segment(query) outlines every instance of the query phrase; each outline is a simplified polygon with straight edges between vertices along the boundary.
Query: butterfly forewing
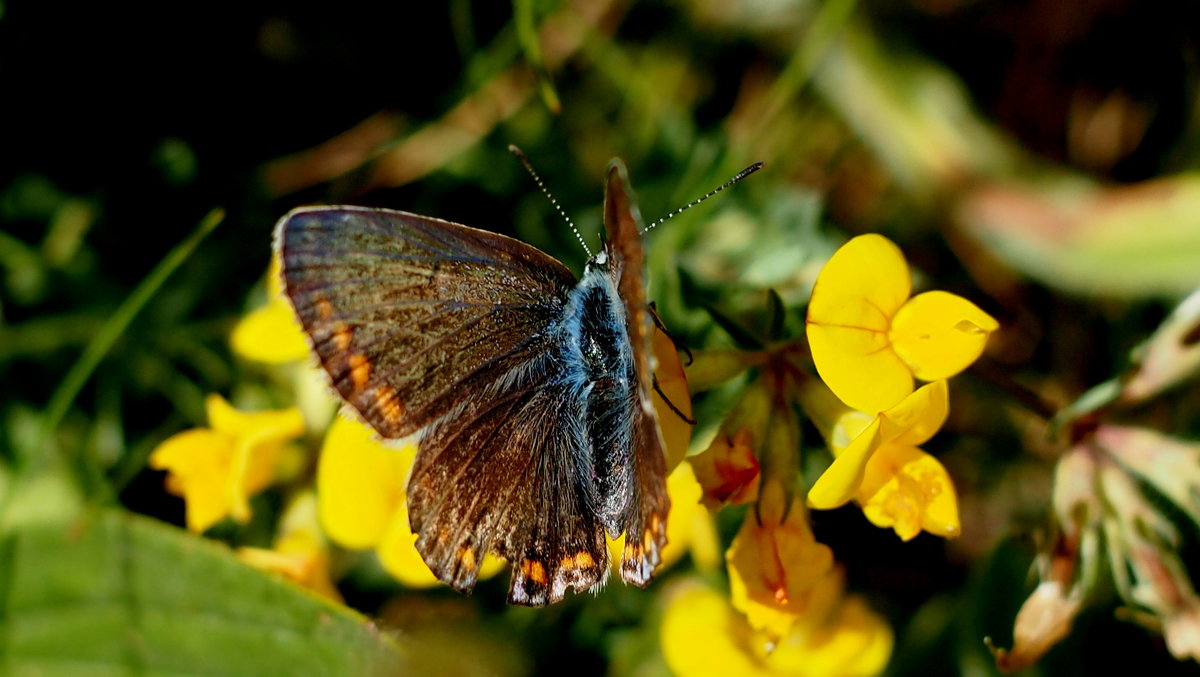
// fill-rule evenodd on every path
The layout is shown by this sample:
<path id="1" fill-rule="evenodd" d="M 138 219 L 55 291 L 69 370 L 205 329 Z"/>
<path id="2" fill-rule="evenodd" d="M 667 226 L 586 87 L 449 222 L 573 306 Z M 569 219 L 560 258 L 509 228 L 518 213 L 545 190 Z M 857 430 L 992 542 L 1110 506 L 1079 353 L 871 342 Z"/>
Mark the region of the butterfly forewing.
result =
<path id="1" fill-rule="evenodd" d="M 563 304 L 576 279 L 560 262 L 523 243 L 497 234 L 403 212 L 352 207 L 300 208 L 281 219 L 277 235 L 285 289 L 320 361 L 340 395 L 383 437 L 402 438 L 435 421 L 479 390 L 467 386 L 491 382 L 543 348 L 550 339 L 547 330 L 561 319 Z"/>

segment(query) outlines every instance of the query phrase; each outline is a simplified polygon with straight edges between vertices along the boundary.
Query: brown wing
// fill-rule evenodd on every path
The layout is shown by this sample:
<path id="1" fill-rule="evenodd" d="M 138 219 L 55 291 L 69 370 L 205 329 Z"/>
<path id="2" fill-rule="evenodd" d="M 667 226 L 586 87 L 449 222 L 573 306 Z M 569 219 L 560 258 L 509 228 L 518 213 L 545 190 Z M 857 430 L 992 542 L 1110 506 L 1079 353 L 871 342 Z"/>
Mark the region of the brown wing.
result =
<path id="1" fill-rule="evenodd" d="M 634 422 L 634 491 L 625 525 L 625 547 L 623 552 L 621 573 L 624 581 L 642 586 L 648 583 L 661 559 L 660 552 L 666 544 L 665 526 L 670 503 L 665 486 L 665 463 L 664 448 L 651 398 L 653 369 L 650 339 L 653 331 L 643 279 L 645 260 L 641 239 L 642 221 L 623 163 L 615 158 L 608 170 L 604 208 L 604 221 L 609 253 L 614 261 L 610 268 L 626 311 L 627 329 L 632 346 L 639 387 L 640 414 Z"/>
<path id="2" fill-rule="evenodd" d="M 401 438 L 425 427 L 468 398 L 479 396 L 488 384 L 545 351 L 575 278 L 560 262 L 530 246 L 510 238 L 432 218 L 390 210 L 337 206 L 296 209 L 282 218 L 276 229 L 276 248 L 282 263 L 283 286 L 315 351 L 338 393 L 384 438 Z"/>
<path id="3" fill-rule="evenodd" d="M 508 602 L 538 607 L 560 601 L 568 587 L 582 592 L 603 583 L 608 573 L 608 552 L 603 530 L 593 512 L 587 509 L 574 462 L 587 442 L 581 423 L 586 394 L 580 381 L 561 371 L 562 359 L 549 353 L 501 385 L 493 398 L 459 408 L 424 434 L 408 487 L 410 523 L 419 535 L 416 545 L 433 572 L 443 581 L 464 592 L 474 585 L 483 554 L 493 552 L 513 563 Z"/>

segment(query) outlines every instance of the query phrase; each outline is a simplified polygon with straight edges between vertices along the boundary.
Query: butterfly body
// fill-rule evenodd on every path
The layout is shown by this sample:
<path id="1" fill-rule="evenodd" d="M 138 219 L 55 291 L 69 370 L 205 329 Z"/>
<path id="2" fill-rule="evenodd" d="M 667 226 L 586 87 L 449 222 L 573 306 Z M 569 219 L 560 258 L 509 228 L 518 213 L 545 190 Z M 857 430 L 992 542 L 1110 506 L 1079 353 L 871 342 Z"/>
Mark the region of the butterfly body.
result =
<path id="1" fill-rule="evenodd" d="M 613 163 L 606 188 L 605 221 L 608 245 L 590 260 L 580 281 L 555 259 L 512 238 L 416 214 L 347 206 L 300 208 L 282 218 L 275 233 L 286 293 L 338 395 L 385 439 L 419 434 L 418 451 L 407 487 L 409 518 L 420 554 L 437 577 L 463 592 L 473 588 L 484 555 L 492 552 L 513 563 L 509 602 L 539 606 L 561 600 L 566 589 L 593 590 L 605 583 L 609 568 L 606 535 L 627 534 L 620 575 L 640 587 L 649 582 L 666 542 L 665 458 L 651 399 L 650 325 L 641 275 L 640 221 L 620 163 Z"/>

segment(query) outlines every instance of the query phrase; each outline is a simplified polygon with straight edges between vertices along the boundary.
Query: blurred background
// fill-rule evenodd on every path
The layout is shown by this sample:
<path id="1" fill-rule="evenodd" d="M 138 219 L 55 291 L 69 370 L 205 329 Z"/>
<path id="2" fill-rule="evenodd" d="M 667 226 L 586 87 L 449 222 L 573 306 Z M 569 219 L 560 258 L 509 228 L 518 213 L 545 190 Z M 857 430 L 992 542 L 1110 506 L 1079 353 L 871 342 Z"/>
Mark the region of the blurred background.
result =
<path id="1" fill-rule="evenodd" d="M 763 321 L 767 288 L 779 292 L 797 338 L 814 273 L 838 244 L 855 234 L 880 231 L 899 243 L 923 281 L 968 297 L 1001 321 L 985 365 L 1058 407 L 1116 374 L 1183 295 L 1200 285 L 1200 5 L 1122 0 L 828 0 L 554 1 L 407 3 L 346 2 L 317 8 L 278 3 L 111 5 L 0 0 L 0 439 L 6 496 L 22 483 L 49 482 L 21 499 L 5 499 L 11 527 L 102 504 L 182 525 L 183 505 L 145 465 L 151 450 L 171 434 L 205 422 L 204 397 L 214 392 L 273 407 L 288 404 L 286 380 L 230 351 L 229 332 L 248 310 L 263 304 L 273 225 L 290 207 L 314 203 L 352 203 L 401 209 L 518 236 L 580 270 L 586 255 L 506 146 L 519 145 L 590 241 L 598 237 L 603 174 L 611 156 L 623 157 L 649 221 L 710 190 L 753 161 L 766 161 L 765 171 L 658 229 L 648 238 L 651 291 L 671 329 L 695 348 L 732 346 L 704 306 L 752 326 Z M 907 544 L 848 509 L 813 515 L 814 531 L 847 570 L 849 585 L 889 620 L 897 635 L 889 675 L 993 674 L 983 637 L 1011 646 L 1013 617 L 1034 583 L 1029 567 L 1046 536 L 1056 448 L 1045 442 L 1044 423 L 986 378 L 969 373 L 957 383 L 948 431 L 929 444 L 958 484 L 964 536 L 948 542 L 924 534 Z M 645 593 L 618 586 L 541 611 L 503 607 L 505 576 L 486 582 L 467 600 L 446 589 L 414 593 L 354 559 L 338 587 L 349 605 L 391 627 L 458 651 L 443 670 L 515 675 L 570 669 L 577 674 L 658 674 L 665 669 L 653 629 L 661 592 L 691 568 L 679 563 Z M 1118 668 L 1163 674 L 1196 670 L 1171 658 L 1158 635 L 1113 614 L 1120 601 L 1102 587 L 1070 636 L 1035 671 L 1079 676 Z M 110 337 L 103 333 L 141 284 L 215 207 L 225 209 L 225 220 L 191 248 Z M 1182 436 L 1200 433 L 1194 386 L 1133 412 Z M 256 499 L 253 523 L 215 533 L 235 546 L 267 544 L 283 499 L 270 492 Z M 741 517 L 721 513 L 718 525 L 727 545 Z"/>

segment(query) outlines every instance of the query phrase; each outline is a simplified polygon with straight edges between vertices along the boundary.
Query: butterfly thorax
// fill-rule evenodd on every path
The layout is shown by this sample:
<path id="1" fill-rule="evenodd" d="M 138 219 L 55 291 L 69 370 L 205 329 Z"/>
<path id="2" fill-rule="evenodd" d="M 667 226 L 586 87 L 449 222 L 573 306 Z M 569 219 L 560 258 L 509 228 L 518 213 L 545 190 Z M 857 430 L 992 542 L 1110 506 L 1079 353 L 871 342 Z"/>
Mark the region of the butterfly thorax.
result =
<path id="1" fill-rule="evenodd" d="M 607 258 L 602 253 L 589 261 L 583 278 L 571 293 L 567 306 L 565 326 L 571 338 L 565 359 L 578 364 L 583 381 L 585 411 L 583 417 L 586 440 L 581 457 L 576 459 L 583 482 L 584 500 L 614 538 L 623 530 L 626 510 L 631 498 L 633 441 L 630 433 L 637 410 L 637 377 L 627 328 L 626 313 L 610 271 Z"/>

